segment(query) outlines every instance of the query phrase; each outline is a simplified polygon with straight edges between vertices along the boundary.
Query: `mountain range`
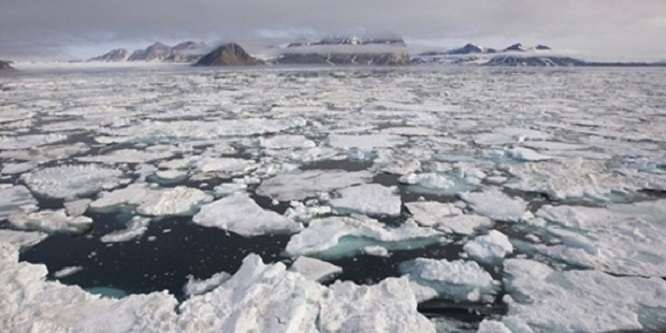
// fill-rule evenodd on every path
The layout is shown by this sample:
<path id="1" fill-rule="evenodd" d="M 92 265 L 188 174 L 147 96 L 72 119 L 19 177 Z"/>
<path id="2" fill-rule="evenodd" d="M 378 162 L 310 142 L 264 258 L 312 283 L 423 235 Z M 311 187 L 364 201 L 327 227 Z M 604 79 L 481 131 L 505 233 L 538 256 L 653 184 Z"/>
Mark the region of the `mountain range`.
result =
<path id="1" fill-rule="evenodd" d="M 410 54 L 406 43 L 400 36 L 392 35 L 371 37 L 352 35 L 326 37 L 318 40 L 302 40 L 290 43 L 282 47 L 275 48 L 276 53 L 272 58 L 258 59 L 248 54 L 240 45 L 233 43 L 223 44 L 208 54 L 209 48 L 206 44 L 187 41 L 171 47 L 167 45 L 157 42 L 144 49 L 137 50 L 130 54 L 126 49 L 115 49 L 103 55 L 91 59 L 88 61 L 117 62 L 129 61 L 194 63 L 198 66 L 225 66 L 256 65 L 264 63 L 275 65 L 372 65 L 376 66 L 434 64 L 527 67 L 591 66 L 630 66 L 634 67 L 653 66 L 666 66 L 666 63 L 654 63 L 590 62 L 563 55 L 542 44 L 534 46 L 526 46 L 520 43 L 513 44 L 503 48 L 488 48 L 470 43 L 458 48 L 441 51 L 432 51 Z"/>
<path id="2" fill-rule="evenodd" d="M 100 56 L 89 59 L 88 61 L 95 62 L 112 62 L 135 61 L 141 61 L 148 62 L 155 61 L 178 62 L 193 62 L 197 60 L 207 53 L 209 48 L 204 42 L 198 42 L 187 41 L 171 47 L 167 45 L 157 42 L 144 49 L 135 50 L 131 55 L 128 50 L 123 48 L 118 49 L 114 49 Z"/>
<path id="3" fill-rule="evenodd" d="M 13 68 L 10 61 L 6 61 L 0 60 L 0 70 L 10 69 L 14 69 Z"/>

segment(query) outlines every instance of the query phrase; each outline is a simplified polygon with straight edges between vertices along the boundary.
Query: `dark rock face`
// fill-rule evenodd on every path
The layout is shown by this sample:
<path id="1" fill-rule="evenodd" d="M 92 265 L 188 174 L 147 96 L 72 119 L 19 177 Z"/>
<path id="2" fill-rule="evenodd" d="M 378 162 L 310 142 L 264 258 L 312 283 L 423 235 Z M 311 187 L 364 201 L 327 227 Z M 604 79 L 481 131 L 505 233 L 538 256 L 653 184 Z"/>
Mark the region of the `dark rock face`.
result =
<path id="1" fill-rule="evenodd" d="M 510 51 L 517 52 L 523 52 L 526 50 L 524 46 L 520 43 L 516 43 L 508 47 L 503 50 L 505 52 L 512 52 Z"/>
<path id="2" fill-rule="evenodd" d="M 308 64 L 313 65 L 317 64 L 330 65 L 362 65 L 367 66 L 371 65 L 382 66 L 396 66 L 409 64 L 410 58 L 407 53 L 332 53 L 328 54 L 314 53 L 287 53 L 281 55 L 277 60 L 277 64 Z"/>
<path id="3" fill-rule="evenodd" d="M 262 60 L 252 57 L 240 46 L 234 43 L 228 43 L 220 46 L 211 52 L 202 57 L 194 66 L 249 66 L 263 64 Z"/>
<path id="4" fill-rule="evenodd" d="M 171 47 L 158 42 L 156 42 L 144 50 L 137 50 L 127 59 L 130 61 L 144 61 L 163 60 L 169 55 L 171 51 Z"/>
<path id="5" fill-rule="evenodd" d="M 113 62 L 118 62 L 127 60 L 129 56 L 129 52 L 126 49 L 123 48 L 119 49 L 114 49 L 103 55 L 89 59 L 88 61 L 92 61 Z"/>
<path id="6" fill-rule="evenodd" d="M 587 64 L 584 61 L 568 57 L 546 56 L 496 56 L 484 65 L 491 66 L 530 67 L 545 67 L 568 66 L 583 66 Z"/>
<path id="7" fill-rule="evenodd" d="M 0 60 L 0 70 L 8 70 L 15 69 L 11 66 L 11 62 L 10 61 L 6 61 Z"/>
<path id="8" fill-rule="evenodd" d="M 446 52 L 446 54 L 456 55 L 467 54 L 485 53 L 484 49 L 476 45 L 472 44 L 467 44 L 461 48 L 456 49 Z"/>
<path id="9" fill-rule="evenodd" d="M 547 51 L 552 50 L 549 46 L 543 45 L 541 44 L 536 46 L 536 50 Z"/>

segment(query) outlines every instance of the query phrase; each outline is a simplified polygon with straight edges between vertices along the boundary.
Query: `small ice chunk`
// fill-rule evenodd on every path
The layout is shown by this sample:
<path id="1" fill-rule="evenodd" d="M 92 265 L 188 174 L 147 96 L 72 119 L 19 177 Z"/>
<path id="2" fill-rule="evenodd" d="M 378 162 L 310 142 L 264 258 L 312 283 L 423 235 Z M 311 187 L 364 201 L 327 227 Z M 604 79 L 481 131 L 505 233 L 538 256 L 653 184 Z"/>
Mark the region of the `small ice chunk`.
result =
<path id="1" fill-rule="evenodd" d="M 387 257 L 391 256 L 389 250 L 382 246 L 377 245 L 375 246 L 367 246 L 362 248 L 362 253 L 367 255 L 379 257 Z"/>
<path id="2" fill-rule="evenodd" d="M 461 194 L 461 198 L 471 206 L 474 211 L 481 215 L 483 215 L 495 220 L 514 222 L 521 221 L 527 211 L 527 203 L 520 198 L 512 198 L 497 189 L 493 188 L 482 192 L 468 192 Z"/>
<path id="3" fill-rule="evenodd" d="M 364 184 L 343 189 L 338 191 L 341 197 L 332 199 L 328 202 L 332 207 L 339 211 L 350 211 L 370 215 L 379 215 L 396 216 L 400 215 L 401 209 L 401 199 L 394 187 L 387 187 L 377 184 Z"/>
<path id="4" fill-rule="evenodd" d="M 151 196 L 153 192 L 146 183 L 134 183 L 125 188 L 119 189 L 109 192 L 101 192 L 98 199 L 90 203 L 89 209 L 100 212 L 110 212 L 115 210 L 122 205 L 135 205 L 137 206 L 141 204 Z"/>
<path id="5" fill-rule="evenodd" d="M 506 255 L 513 252 L 513 247 L 506 235 L 496 230 L 490 230 L 488 234 L 486 235 L 479 236 L 464 245 L 463 250 L 472 258 L 481 263 L 488 264 L 499 264 Z"/>
<path id="6" fill-rule="evenodd" d="M 281 201 L 302 200 L 311 197 L 316 197 L 320 193 L 326 193 L 338 189 L 364 183 L 372 179 L 372 173 L 365 171 L 353 172 L 349 172 L 338 170 L 310 170 L 295 173 L 279 174 L 272 178 L 263 181 L 257 189 L 256 193 L 263 196 L 267 196 Z"/>
<path id="7" fill-rule="evenodd" d="M 321 282 L 329 279 L 338 274 L 342 273 L 343 269 L 340 267 L 318 259 L 302 256 L 297 258 L 289 269 L 291 271 L 297 272 L 303 275 L 306 279 Z"/>
<path id="8" fill-rule="evenodd" d="M 486 217 L 472 214 L 463 214 L 455 216 L 442 218 L 437 224 L 433 225 L 433 228 L 448 233 L 452 233 L 464 235 L 470 235 L 480 229 L 488 228 L 493 225 L 493 221 Z"/>
<path id="9" fill-rule="evenodd" d="M 64 203 L 64 205 L 67 215 L 72 216 L 79 216 L 84 214 L 87 210 L 92 200 L 88 199 L 79 199 L 81 200 L 69 201 Z"/>
<path id="10" fill-rule="evenodd" d="M 489 273 L 479 266 L 476 262 L 459 260 L 451 261 L 444 259 L 439 260 L 426 258 L 418 258 L 400 264 L 400 271 L 408 277 L 414 288 L 415 292 L 422 296 L 418 301 L 423 301 L 433 297 L 432 293 L 424 292 L 430 289 L 436 292 L 435 296 L 443 297 L 451 300 L 464 302 L 469 301 L 492 300 L 492 296 L 497 292 L 497 285 Z M 470 295 L 476 296 L 470 299 Z M 425 286 L 426 290 L 422 290 Z"/>
<path id="11" fill-rule="evenodd" d="M 181 186 L 160 191 L 156 194 L 152 195 L 143 202 L 136 208 L 139 214 L 151 216 L 189 216 L 194 214 L 200 205 L 211 201 L 213 197 L 198 189 Z"/>
<path id="12" fill-rule="evenodd" d="M 320 318 L 320 330 L 324 332 L 406 332 L 435 333 L 435 327 L 425 316 L 417 312 L 417 301 L 409 286 L 407 279 L 403 278 L 388 278 L 376 285 L 370 286 L 360 286 L 348 281 L 343 282 L 339 281 L 330 286 L 328 291 L 322 299 Z"/>
<path id="13" fill-rule="evenodd" d="M 0 229 L 0 242 L 6 242 L 20 248 L 26 248 L 34 245 L 40 242 L 46 238 L 48 234 L 42 232 L 36 231 L 20 231 L 5 229 Z"/>
<path id="14" fill-rule="evenodd" d="M 32 191 L 49 198 L 64 199 L 84 196 L 96 193 L 104 189 L 108 190 L 116 187 L 120 184 L 123 173 L 119 170 L 102 167 L 94 164 L 88 164 L 86 165 L 65 165 L 47 168 L 28 174 L 22 175 L 22 179 Z"/>
<path id="15" fill-rule="evenodd" d="M 409 248 L 414 248 L 440 242 L 441 234 L 429 228 L 422 228 L 413 223 L 406 223 L 398 227 L 391 228 L 373 219 L 365 217 L 345 217 L 337 216 L 314 220 L 310 222 L 307 228 L 292 237 L 286 247 L 285 252 L 292 257 L 304 255 L 325 258 L 336 258 L 355 255 L 365 247 L 375 245 L 381 245 L 388 249 L 393 250 Z"/>
<path id="16" fill-rule="evenodd" d="M 43 231 L 48 233 L 63 232 L 71 232 L 73 233 L 82 231 L 88 228 L 93 221 L 91 218 L 84 216 L 79 216 L 73 217 L 67 216 L 64 209 L 58 210 L 43 210 L 32 213 L 16 214 L 9 217 L 9 222 L 14 226 L 21 229 Z"/>
<path id="17" fill-rule="evenodd" d="M 54 277 L 59 279 L 68 277 L 77 273 L 85 269 L 81 266 L 68 266 L 70 267 L 65 267 L 59 270 L 54 273 L 53 274 Z"/>
<path id="18" fill-rule="evenodd" d="M 330 206 L 308 205 L 304 204 L 298 201 L 292 201 L 290 204 L 291 207 L 287 209 L 284 215 L 289 218 L 302 223 L 307 223 L 313 219 L 319 217 L 323 215 L 330 214 L 332 210 Z"/>
<path id="19" fill-rule="evenodd" d="M 416 185 L 426 188 L 431 189 L 446 189 L 454 186 L 456 184 L 446 176 L 435 173 L 426 173 L 420 174 L 410 173 L 412 174 L 405 175 L 399 178 L 399 182 L 403 184 Z"/>
<path id="20" fill-rule="evenodd" d="M 178 170 L 160 170 L 162 171 L 157 171 L 153 174 L 156 176 L 160 183 L 170 184 L 179 182 L 187 178 L 188 173 L 184 171 Z"/>
<path id="21" fill-rule="evenodd" d="M 271 211 L 264 210 L 253 200 L 247 194 L 237 192 L 206 205 L 202 206 L 200 212 L 194 216 L 193 222 L 200 225 L 210 227 L 215 227 L 234 232 L 243 236 L 248 237 L 272 233 L 293 233 L 302 230 L 302 225 L 288 218 Z"/>
<path id="22" fill-rule="evenodd" d="M 37 206 L 38 202 L 33 197 L 28 189 L 21 185 L 17 185 L 13 186 L 0 188 L 0 221 L 4 220 L 13 215 L 14 214 L 25 213 L 35 211 L 39 208 Z"/>
<path id="23" fill-rule="evenodd" d="M 137 238 L 144 234 L 147 231 L 150 220 L 149 218 L 134 216 L 130 221 L 126 229 L 115 231 L 105 235 L 100 238 L 101 241 L 105 243 L 126 242 Z"/>
<path id="24" fill-rule="evenodd" d="M 514 147 L 516 148 L 508 149 L 507 152 L 508 156 L 516 160 L 523 161 L 543 161 L 552 159 L 551 156 L 544 155 L 537 152 L 531 149 L 522 147 Z"/>
<path id="25" fill-rule="evenodd" d="M 206 279 L 196 279 L 191 276 L 189 276 L 186 284 L 183 288 L 184 294 L 189 297 L 191 296 L 204 294 L 216 288 L 229 279 L 231 275 L 225 272 L 219 272 L 214 274 L 210 277 Z"/>
<path id="26" fill-rule="evenodd" d="M 504 323 L 494 320 L 484 319 L 479 325 L 477 333 L 514 333 L 510 329 L 506 327 Z"/>

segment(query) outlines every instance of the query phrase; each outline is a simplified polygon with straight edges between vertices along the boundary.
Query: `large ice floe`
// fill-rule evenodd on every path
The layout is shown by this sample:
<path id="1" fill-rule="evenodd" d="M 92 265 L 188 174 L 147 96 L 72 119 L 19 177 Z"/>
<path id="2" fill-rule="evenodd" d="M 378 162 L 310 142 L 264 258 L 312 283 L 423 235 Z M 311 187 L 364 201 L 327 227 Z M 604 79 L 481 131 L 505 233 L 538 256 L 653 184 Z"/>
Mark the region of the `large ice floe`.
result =
<path id="1" fill-rule="evenodd" d="M 371 215 L 381 215 L 396 216 L 400 214 L 401 208 L 401 201 L 400 196 L 396 193 L 396 189 L 387 187 L 377 184 L 364 184 L 357 186 L 351 187 L 339 190 L 338 193 L 341 197 L 331 199 L 328 203 L 334 208 L 340 211 L 349 211 Z"/>
<path id="2" fill-rule="evenodd" d="M 245 236 L 253 236 L 271 233 L 293 233 L 302 229 L 302 225 L 288 218 L 271 211 L 264 210 L 252 199 L 246 194 L 237 192 L 209 204 L 202 206 L 200 212 L 193 217 L 193 222 L 200 225 L 219 228 L 226 230 Z"/>
<path id="3" fill-rule="evenodd" d="M 544 264 L 524 259 L 507 259 L 503 267 L 507 275 L 505 289 L 511 297 L 508 315 L 502 320 L 513 331 L 525 331 L 524 326 L 533 327 L 532 331 L 583 332 L 597 332 L 646 329 L 653 330 L 664 327 L 663 314 L 666 309 L 666 281 L 660 278 L 624 277 L 612 276 L 602 272 L 588 270 L 556 271 Z"/>
<path id="4" fill-rule="evenodd" d="M 353 216 L 351 217 L 332 217 L 317 219 L 310 222 L 307 228 L 292 237 L 286 247 L 285 252 L 291 256 L 299 256 L 304 255 L 331 258 L 350 256 L 360 253 L 363 247 L 374 245 L 380 245 L 391 250 L 404 249 L 437 243 L 443 240 L 441 233 L 429 228 L 423 228 L 413 223 L 407 222 L 403 225 L 396 227 L 389 227 L 375 220 L 365 217 Z"/>
<path id="5" fill-rule="evenodd" d="M 275 199 L 283 201 L 296 200 L 302 200 L 311 197 L 316 197 L 320 194 L 326 194 L 333 190 L 364 183 L 368 181 L 372 178 L 372 174 L 366 171 L 354 172 L 348 172 L 340 170 L 310 170 L 295 173 L 281 174 L 263 181 L 257 189 L 257 194 L 268 196 Z"/>
<path id="6" fill-rule="evenodd" d="M 50 198 L 56 198 L 61 199 L 79 197 L 94 194 L 102 190 L 112 189 L 121 184 L 123 173 L 119 170 L 103 167 L 93 164 L 86 164 L 84 165 L 67 165 L 47 168 L 31 173 L 22 175 L 22 178 L 30 189 L 40 195 Z"/>

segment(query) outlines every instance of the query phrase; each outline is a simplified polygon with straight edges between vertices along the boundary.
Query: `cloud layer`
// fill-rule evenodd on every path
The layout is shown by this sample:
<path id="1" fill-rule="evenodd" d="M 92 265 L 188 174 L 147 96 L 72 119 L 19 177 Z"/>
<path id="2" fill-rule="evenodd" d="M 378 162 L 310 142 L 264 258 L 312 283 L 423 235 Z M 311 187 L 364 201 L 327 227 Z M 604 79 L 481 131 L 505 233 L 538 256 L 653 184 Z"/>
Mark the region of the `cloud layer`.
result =
<path id="1" fill-rule="evenodd" d="M 338 1 L 308 0 L 246 0 L 242 1 L 196 0 L 119 0 L 109 1 L 87 0 L 3 0 L 0 16 L 0 57 L 9 54 L 49 53 L 74 47 L 114 44 L 192 39 L 209 41 L 238 38 L 291 39 L 309 35 L 356 32 L 393 32 L 401 34 L 409 41 L 419 41 L 449 47 L 459 46 L 450 44 L 468 41 L 499 46 L 516 41 L 551 44 L 560 49 L 574 49 L 590 55 L 624 57 L 653 57 L 666 56 L 666 45 L 663 41 L 663 33 L 666 29 L 666 0 L 560 0 L 556 1 L 534 0 L 422 0 L 415 2 L 391 0 Z"/>

